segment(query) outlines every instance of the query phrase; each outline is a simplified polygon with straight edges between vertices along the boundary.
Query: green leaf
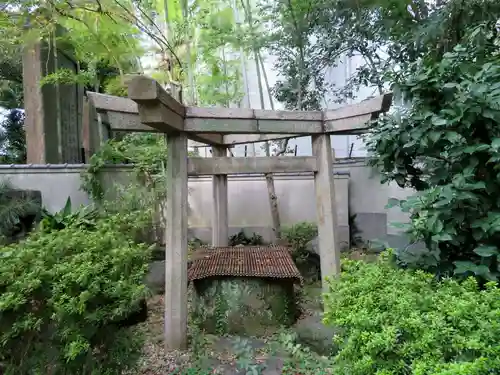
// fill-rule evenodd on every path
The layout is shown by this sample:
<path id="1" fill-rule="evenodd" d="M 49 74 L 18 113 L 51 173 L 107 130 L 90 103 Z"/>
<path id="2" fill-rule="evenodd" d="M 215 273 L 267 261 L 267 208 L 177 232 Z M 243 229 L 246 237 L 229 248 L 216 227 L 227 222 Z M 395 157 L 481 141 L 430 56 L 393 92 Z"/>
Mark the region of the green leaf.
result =
<path id="1" fill-rule="evenodd" d="M 64 207 L 62 211 L 61 212 L 62 217 L 65 217 L 70 215 L 72 211 L 72 208 L 71 197 L 68 197 Z"/>
<path id="2" fill-rule="evenodd" d="M 485 265 L 477 265 L 474 269 L 473 271 L 476 276 L 479 276 L 485 279 L 493 281 L 496 281 L 497 279 L 490 271 L 488 267 Z"/>
<path id="3" fill-rule="evenodd" d="M 485 189 L 486 189 L 486 183 L 483 181 L 479 181 L 471 184 L 465 184 L 465 188 L 472 190 Z"/>
<path id="4" fill-rule="evenodd" d="M 465 148 L 464 148 L 463 152 L 466 153 L 471 154 L 476 152 L 480 152 L 491 149 L 490 148 L 490 145 L 484 144 L 479 144 L 475 145 L 472 145 Z"/>
<path id="5" fill-rule="evenodd" d="M 490 257 L 498 254 L 498 248 L 495 246 L 481 245 L 473 250 L 476 254 L 482 257 Z"/>
<path id="6" fill-rule="evenodd" d="M 491 147 L 495 149 L 496 150 L 500 149 L 500 138 L 496 138 L 492 140 Z"/>
<path id="7" fill-rule="evenodd" d="M 438 141 L 441 137 L 442 133 L 440 132 L 435 131 L 431 131 L 429 134 L 429 137 L 434 143 Z"/>
<path id="8" fill-rule="evenodd" d="M 410 223 L 395 222 L 391 222 L 390 225 L 395 228 L 402 229 L 407 229 L 410 225 Z"/>
<path id="9" fill-rule="evenodd" d="M 452 241 L 453 239 L 453 238 L 450 234 L 446 233 L 441 233 L 443 234 L 437 234 L 432 236 L 432 240 L 436 242 L 441 242 Z"/>
<path id="10" fill-rule="evenodd" d="M 444 228 L 443 222 L 441 220 L 437 219 L 436 219 L 431 228 L 430 228 L 432 232 L 436 233 L 440 233 Z"/>
<path id="11" fill-rule="evenodd" d="M 0 250 L 0 258 L 4 258 L 9 257 L 12 255 L 13 255 L 13 251 L 8 251 Z"/>
<path id="12" fill-rule="evenodd" d="M 462 136 L 458 133 L 454 131 L 449 131 L 445 133 L 445 138 L 451 142 L 456 142 L 461 140 L 462 138 Z"/>
<path id="13" fill-rule="evenodd" d="M 433 204 L 433 207 L 436 208 L 441 208 L 446 206 L 450 204 L 452 202 L 448 199 L 444 199 L 446 200 L 440 200 Z"/>
<path id="14" fill-rule="evenodd" d="M 500 112 L 489 109 L 485 109 L 482 113 L 482 115 L 486 118 L 497 121 L 500 117 Z"/>
<path id="15" fill-rule="evenodd" d="M 400 204 L 400 200 L 395 198 L 389 198 L 387 205 L 384 207 L 387 209 L 393 208 L 393 207 L 401 205 Z"/>
<path id="16" fill-rule="evenodd" d="M 448 121 L 446 119 L 438 117 L 434 117 L 432 120 L 432 124 L 436 126 L 444 126 L 448 124 Z"/>
<path id="17" fill-rule="evenodd" d="M 454 263 L 455 267 L 454 274 L 459 275 L 464 274 L 468 272 L 474 272 L 476 266 L 473 262 L 469 261 L 455 261 Z"/>

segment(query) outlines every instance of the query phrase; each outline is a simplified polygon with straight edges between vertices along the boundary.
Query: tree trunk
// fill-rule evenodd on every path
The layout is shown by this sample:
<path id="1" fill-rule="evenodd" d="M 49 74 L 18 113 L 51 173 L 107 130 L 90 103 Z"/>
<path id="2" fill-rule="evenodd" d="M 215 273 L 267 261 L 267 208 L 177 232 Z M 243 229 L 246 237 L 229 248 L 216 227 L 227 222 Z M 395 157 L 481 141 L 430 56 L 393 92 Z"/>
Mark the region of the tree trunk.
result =
<path id="1" fill-rule="evenodd" d="M 272 230 L 274 235 L 273 242 L 277 242 L 281 237 L 281 224 L 278 206 L 278 201 L 275 189 L 274 179 L 272 173 L 267 173 L 265 176 L 272 221 Z M 254 54 L 258 84 L 261 109 L 265 109 L 264 92 L 262 82 L 260 58 L 260 53 L 258 47 L 254 46 L 253 50 Z M 246 5 L 242 2 L 246 17 L 249 26 L 253 27 L 252 13 L 251 8 L 250 1 L 246 0 Z M 270 157 L 270 145 L 267 140 L 264 145 L 266 157 Z M 270 88 L 267 81 L 267 76 L 262 63 L 263 72 L 268 92 Z"/>
<path id="2" fill-rule="evenodd" d="M 278 207 L 278 201 L 277 196 L 275 190 L 274 179 L 272 173 L 268 173 L 265 175 L 268 194 L 269 201 L 271 209 L 272 222 L 273 226 L 272 228 L 275 239 L 275 241 L 279 241 L 281 238 L 281 225 Z"/>

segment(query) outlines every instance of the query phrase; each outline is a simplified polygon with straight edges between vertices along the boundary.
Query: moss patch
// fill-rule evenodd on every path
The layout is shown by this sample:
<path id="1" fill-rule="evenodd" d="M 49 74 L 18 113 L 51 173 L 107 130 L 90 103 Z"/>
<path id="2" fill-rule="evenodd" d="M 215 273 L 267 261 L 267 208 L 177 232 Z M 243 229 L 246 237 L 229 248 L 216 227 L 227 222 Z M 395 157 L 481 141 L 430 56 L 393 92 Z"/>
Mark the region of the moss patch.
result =
<path id="1" fill-rule="evenodd" d="M 255 336 L 262 336 L 271 333 L 279 327 L 292 325 L 298 316 L 293 284 L 290 280 L 283 280 L 248 278 L 232 278 L 210 278 L 195 282 L 195 292 L 192 309 L 193 317 L 206 332 L 217 334 L 233 334 Z"/>

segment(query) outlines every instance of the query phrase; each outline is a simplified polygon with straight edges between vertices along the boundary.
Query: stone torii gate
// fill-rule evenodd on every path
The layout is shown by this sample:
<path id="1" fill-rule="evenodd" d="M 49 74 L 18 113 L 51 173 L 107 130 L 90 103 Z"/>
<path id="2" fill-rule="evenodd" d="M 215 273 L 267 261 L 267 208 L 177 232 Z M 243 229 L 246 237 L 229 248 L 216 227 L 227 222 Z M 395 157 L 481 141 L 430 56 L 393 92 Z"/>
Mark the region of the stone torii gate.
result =
<path id="1" fill-rule="evenodd" d="M 282 111 L 239 109 L 186 107 L 173 98 L 155 81 L 145 76 L 137 76 L 131 80 L 128 90 L 130 99 L 90 93 L 89 96 L 99 116 L 107 118 L 110 129 L 133 131 L 155 131 L 167 134 L 167 205 L 166 213 L 165 345 L 167 349 L 181 349 L 187 346 L 187 289 L 188 175 L 213 175 L 212 246 L 227 246 L 228 236 L 228 217 L 227 176 L 231 174 L 277 173 L 282 172 L 313 172 L 315 189 L 321 273 L 325 276 L 340 274 L 340 249 L 338 241 L 333 170 L 333 159 L 330 134 L 357 134 L 367 129 L 367 122 L 388 109 L 393 96 L 388 94 L 353 105 L 329 111 Z M 227 157 L 227 149 L 232 145 L 305 136 L 312 136 L 313 157 Z M 212 146 L 213 158 L 188 157 L 187 144 L 188 138 Z"/>

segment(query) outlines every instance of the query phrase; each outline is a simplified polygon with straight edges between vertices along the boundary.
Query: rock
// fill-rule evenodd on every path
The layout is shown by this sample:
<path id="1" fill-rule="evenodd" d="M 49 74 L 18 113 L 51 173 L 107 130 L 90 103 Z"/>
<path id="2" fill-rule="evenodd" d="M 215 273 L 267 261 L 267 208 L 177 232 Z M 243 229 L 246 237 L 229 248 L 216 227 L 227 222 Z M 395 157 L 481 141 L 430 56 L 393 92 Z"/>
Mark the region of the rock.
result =
<path id="1" fill-rule="evenodd" d="M 17 224 L 7 229 L 5 236 L 6 244 L 18 242 L 26 238 L 29 233 L 36 225 L 40 219 L 40 215 L 42 211 L 42 196 L 40 191 L 32 190 L 24 190 L 7 188 L 4 193 L 4 197 L 7 201 L 16 200 L 24 203 L 23 214 L 20 216 Z"/>
<path id="2" fill-rule="evenodd" d="M 306 246 L 306 250 L 309 252 L 316 254 L 319 256 L 319 250 L 318 241 L 318 237 L 315 237 L 315 238 L 308 242 Z"/>
<path id="3" fill-rule="evenodd" d="M 421 242 L 417 242 L 411 243 L 406 246 L 404 250 L 405 252 L 416 253 L 421 253 L 426 251 L 428 249 L 427 248 L 424 242 L 420 241 Z"/>
<path id="4" fill-rule="evenodd" d="M 321 279 L 320 264 L 320 259 L 318 245 L 318 239 L 317 237 L 312 240 L 308 242 L 305 248 L 306 253 L 295 259 L 296 264 L 300 272 L 304 278 L 310 281 L 315 281 Z"/>
<path id="5" fill-rule="evenodd" d="M 153 292 L 158 293 L 163 293 L 165 290 L 165 261 L 163 260 L 161 261 L 154 261 L 149 264 L 149 269 L 145 279 L 145 283 Z"/>
<path id="6" fill-rule="evenodd" d="M 432 252 L 427 249 L 424 243 L 419 242 L 409 244 L 402 249 L 396 251 L 396 256 L 399 261 L 405 264 L 418 264 L 426 261 L 426 257 L 428 260 L 431 255 L 432 257 Z"/>
<path id="7" fill-rule="evenodd" d="M 193 281 L 196 291 L 194 295 L 192 316 L 205 332 L 218 335 L 225 334 L 231 334 L 249 336 L 265 336 L 283 326 L 290 326 L 295 322 L 297 314 L 297 305 L 295 301 L 295 292 L 292 283 L 265 279 L 246 277 L 228 277 L 221 279 L 213 278 Z"/>
<path id="8" fill-rule="evenodd" d="M 308 242 L 306 246 L 306 250 L 311 253 L 315 254 L 319 256 L 319 252 L 318 237 L 315 237 L 315 238 Z M 340 244 L 340 250 L 341 252 L 345 252 L 349 250 L 349 247 L 347 242 L 342 241 Z"/>
<path id="9" fill-rule="evenodd" d="M 334 328 L 326 326 L 322 323 L 321 315 L 315 313 L 314 315 L 305 317 L 297 322 L 294 328 L 294 330 L 297 335 L 297 340 L 299 344 L 306 346 L 318 354 L 328 356 L 335 354 L 338 349 L 336 345 L 333 342 L 333 337 L 339 331 Z"/>
<path id="10" fill-rule="evenodd" d="M 163 246 L 155 246 L 152 250 L 151 257 L 151 261 L 155 262 L 156 261 L 164 261 L 165 259 L 165 245 L 161 245 Z"/>
<path id="11" fill-rule="evenodd" d="M 32 201 L 41 207 L 42 200 L 42 196 L 41 191 L 35 190 L 8 189 L 10 190 L 6 192 L 6 197 L 10 199 L 21 199 L 30 200 Z"/>

